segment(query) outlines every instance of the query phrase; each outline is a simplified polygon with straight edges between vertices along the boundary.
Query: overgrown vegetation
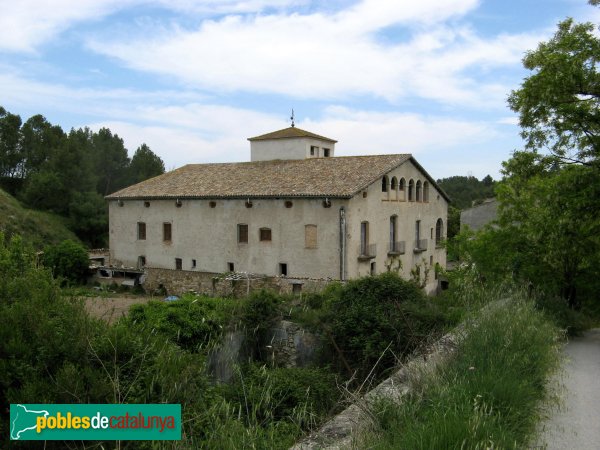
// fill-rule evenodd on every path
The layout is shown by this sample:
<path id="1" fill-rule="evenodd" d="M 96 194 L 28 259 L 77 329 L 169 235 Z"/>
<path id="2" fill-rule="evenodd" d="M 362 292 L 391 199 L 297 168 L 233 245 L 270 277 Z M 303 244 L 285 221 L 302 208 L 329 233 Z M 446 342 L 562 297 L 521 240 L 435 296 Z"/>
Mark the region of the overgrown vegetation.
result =
<path id="1" fill-rule="evenodd" d="M 424 376 L 415 386 L 416 390 L 399 405 L 384 401 L 378 402 L 373 412 L 377 420 L 377 429 L 371 434 L 363 437 L 369 448 L 377 449 L 500 448 L 526 448 L 533 433 L 539 416 L 536 412 L 546 395 L 546 384 L 550 373 L 558 366 L 561 335 L 558 329 L 546 315 L 535 307 L 534 301 L 528 300 L 525 292 L 505 292 L 508 298 L 483 310 L 467 323 L 465 339 L 460 343 L 455 356 L 448 364 L 437 371 Z"/>
<path id="2" fill-rule="evenodd" d="M 8 239 L 13 236 L 18 235 L 31 244 L 36 249 L 40 250 L 49 245 L 56 244 L 64 240 L 71 240 L 78 241 L 77 237 L 67 226 L 67 221 L 64 217 L 48 212 L 38 211 L 24 207 L 20 202 L 0 188 L 0 229 Z"/>

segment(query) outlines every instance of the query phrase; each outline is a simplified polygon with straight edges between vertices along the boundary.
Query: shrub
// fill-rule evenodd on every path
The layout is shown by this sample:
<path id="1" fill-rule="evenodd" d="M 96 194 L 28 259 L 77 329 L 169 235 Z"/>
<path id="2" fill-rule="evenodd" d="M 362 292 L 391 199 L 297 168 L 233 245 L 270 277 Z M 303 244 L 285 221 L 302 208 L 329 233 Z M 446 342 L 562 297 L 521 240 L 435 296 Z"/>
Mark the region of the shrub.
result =
<path id="1" fill-rule="evenodd" d="M 248 343 L 253 354 L 258 361 L 265 361 L 266 355 L 262 350 L 268 343 L 269 330 L 273 327 L 280 315 L 278 307 L 280 300 L 278 296 L 271 292 L 263 290 L 252 294 L 244 301 L 241 313 L 240 321 L 245 330 Z"/>
<path id="2" fill-rule="evenodd" d="M 440 322 L 444 322 L 443 316 L 435 312 L 435 306 L 426 299 L 423 293 L 414 283 L 404 280 L 394 273 L 390 272 L 374 277 L 367 277 L 351 281 L 344 287 L 335 291 L 327 300 L 328 314 L 327 321 L 332 325 L 324 327 L 339 349 L 341 362 L 352 370 L 356 370 L 361 378 L 367 375 L 379 360 L 374 370 L 375 375 L 381 375 L 385 370 L 394 366 L 396 355 L 402 355 L 413 350 L 423 338 L 427 336 Z"/>
<path id="3" fill-rule="evenodd" d="M 65 240 L 59 244 L 52 246 L 46 247 L 42 259 L 45 266 L 50 268 L 54 276 L 63 280 L 63 284 L 67 283 L 83 284 L 86 280 L 89 268 L 89 260 L 87 252 L 82 245 L 70 240 Z"/>

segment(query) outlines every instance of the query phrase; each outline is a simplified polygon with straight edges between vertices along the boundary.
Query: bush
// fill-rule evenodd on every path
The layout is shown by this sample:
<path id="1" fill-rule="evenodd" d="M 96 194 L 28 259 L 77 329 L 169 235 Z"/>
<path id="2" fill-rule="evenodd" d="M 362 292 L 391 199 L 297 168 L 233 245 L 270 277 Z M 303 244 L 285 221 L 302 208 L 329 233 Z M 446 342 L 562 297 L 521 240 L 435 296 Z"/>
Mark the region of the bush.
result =
<path id="1" fill-rule="evenodd" d="M 280 301 L 280 297 L 269 291 L 264 290 L 251 294 L 245 301 L 241 313 L 240 321 L 246 332 L 247 341 L 254 356 L 258 361 L 265 361 L 267 354 L 261 350 L 268 344 L 269 332 L 280 316 L 278 305 Z"/>
<path id="2" fill-rule="evenodd" d="M 441 324 L 446 322 L 444 317 L 414 283 L 404 280 L 394 273 L 390 272 L 374 277 L 367 277 L 351 281 L 345 286 L 334 291 L 326 301 L 327 313 L 327 321 L 332 325 L 324 327 L 341 352 L 340 359 L 361 377 L 365 377 L 375 365 L 374 373 L 378 376 L 396 364 L 395 355 L 404 355 L 411 351 Z"/>
<path id="3" fill-rule="evenodd" d="M 51 269 L 54 276 L 61 279 L 63 284 L 75 283 L 76 284 L 84 284 L 88 275 L 89 265 L 89 258 L 86 250 L 82 245 L 70 240 L 65 240 L 59 244 L 47 247 L 44 252 L 42 260 L 45 266 Z"/>
<path id="4" fill-rule="evenodd" d="M 229 300 L 194 296 L 185 297 L 173 302 L 153 301 L 144 304 L 132 305 L 128 317 L 124 318 L 123 322 L 139 330 L 150 331 L 160 333 L 183 349 L 193 352 L 199 352 L 215 344 L 219 339 L 229 320 L 223 312 L 223 303 L 232 304 Z"/>

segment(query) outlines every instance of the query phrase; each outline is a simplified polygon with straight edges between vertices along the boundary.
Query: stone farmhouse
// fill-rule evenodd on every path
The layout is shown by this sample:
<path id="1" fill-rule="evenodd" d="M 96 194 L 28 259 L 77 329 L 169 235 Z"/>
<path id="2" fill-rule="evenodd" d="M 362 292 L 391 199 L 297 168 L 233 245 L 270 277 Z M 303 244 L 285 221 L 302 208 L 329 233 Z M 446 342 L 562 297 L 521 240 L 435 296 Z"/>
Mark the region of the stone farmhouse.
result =
<path id="1" fill-rule="evenodd" d="M 446 234 L 448 198 L 431 177 L 410 154 L 335 157 L 336 141 L 292 126 L 282 130 L 251 138 L 251 161 L 237 163 L 191 164 L 113 193 L 107 197 L 109 203 L 110 257 L 112 264 L 125 267 L 166 269 L 207 273 L 244 272 L 295 279 L 325 279 L 344 280 L 396 269 L 406 278 L 418 274 L 429 293 L 438 288 L 435 266 L 446 267 L 446 252 L 441 244 Z"/>

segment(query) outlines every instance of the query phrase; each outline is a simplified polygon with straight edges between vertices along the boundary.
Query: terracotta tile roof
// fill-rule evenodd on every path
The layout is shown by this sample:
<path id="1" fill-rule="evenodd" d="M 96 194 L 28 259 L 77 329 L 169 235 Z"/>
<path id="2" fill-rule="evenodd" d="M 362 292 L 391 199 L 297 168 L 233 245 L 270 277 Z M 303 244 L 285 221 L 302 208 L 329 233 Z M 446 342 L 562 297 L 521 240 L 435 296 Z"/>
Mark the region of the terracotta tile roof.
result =
<path id="1" fill-rule="evenodd" d="M 334 143 L 338 141 L 322 136 L 318 135 L 314 133 L 294 127 L 289 127 L 284 129 L 269 133 L 254 137 L 248 138 L 249 141 L 254 141 L 276 139 L 282 139 L 303 137 L 312 138 L 328 141 Z"/>
<path id="2" fill-rule="evenodd" d="M 317 197 L 350 198 L 391 170 L 409 160 L 415 161 L 410 154 L 394 154 L 388 155 L 318 158 L 298 160 L 280 160 L 234 163 L 206 164 L 191 164 L 126 188 L 107 196 L 108 199 L 145 198 L 220 198 L 273 197 Z"/>

